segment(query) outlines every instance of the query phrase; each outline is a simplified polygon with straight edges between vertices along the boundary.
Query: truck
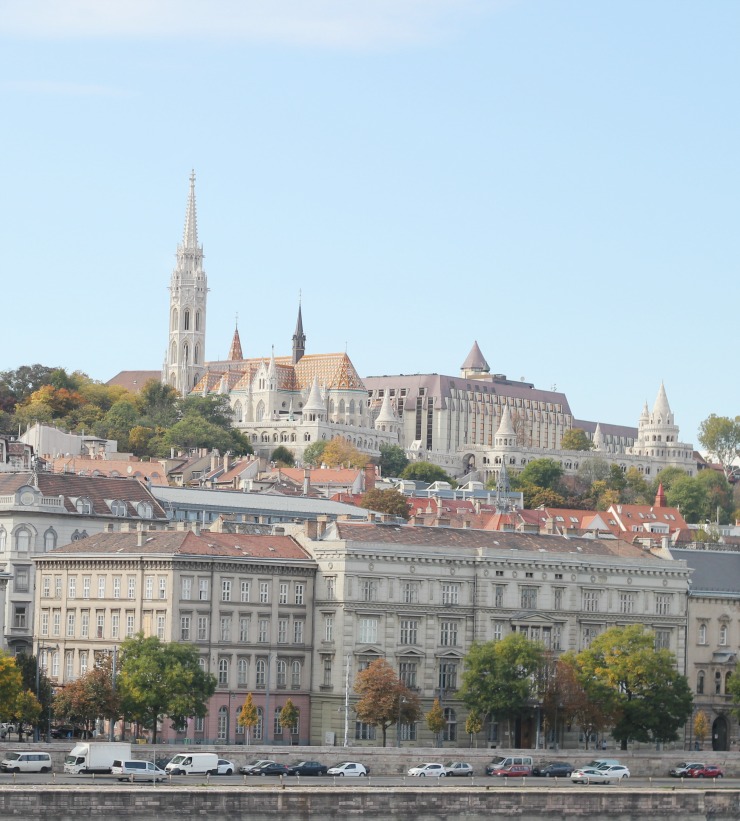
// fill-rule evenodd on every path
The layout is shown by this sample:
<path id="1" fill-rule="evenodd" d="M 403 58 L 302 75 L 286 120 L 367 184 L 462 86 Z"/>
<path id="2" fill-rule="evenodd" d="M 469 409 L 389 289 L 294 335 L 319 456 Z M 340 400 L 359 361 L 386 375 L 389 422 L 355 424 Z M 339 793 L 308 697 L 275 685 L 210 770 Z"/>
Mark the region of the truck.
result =
<path id="1" fill-rule="evenodd" d="M 174 756 L 170 762 L 165 766 L 165 772 L 171 775 L 204 774 L 218 775 L 218 755 L 214 753 L 181 753 Z"/>
<path id="2" fill-rule="evenodd" d="M 114 759 L 131 759 L 131 744 L 126 742 L 81 742 L 74 746 L 64 760 L 64 772 L 71 774 L 102 773 L 110 773 Z"/>

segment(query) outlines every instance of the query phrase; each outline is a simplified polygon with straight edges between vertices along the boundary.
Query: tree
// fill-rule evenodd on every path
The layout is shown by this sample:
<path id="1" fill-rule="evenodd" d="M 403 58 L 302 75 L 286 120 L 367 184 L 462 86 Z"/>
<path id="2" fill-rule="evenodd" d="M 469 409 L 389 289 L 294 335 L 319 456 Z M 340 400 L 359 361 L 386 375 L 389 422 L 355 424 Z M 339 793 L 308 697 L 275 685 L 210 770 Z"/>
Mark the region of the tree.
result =
<path id="1" fill-rule="evenodd" d="M 518 489 L 520 485 L 529 484 L 559 492 L 561 480 L 564 472 L 562 466 L 552 458 L 542 458 L 530 461 L 521 472 L 511 479 L 512 486 Z"/>
<path id="2" fill-rule="evenodd" d="M 320 440 L 312 443 L 305 448 L 302 461 L 306 466 L 316 468 L 322 464 L 324 451 L 328 443 L 324 440 Z"/>
<path id="3" fill-rule="evenodd" d="M 470 710 L 478 710 L 486 716 L 509 720 L 509 731 L 511 721 L 528 711 L 530 699 L 536 694 L 536 683 L 545 661 L 545 651 L 542 645 L 529 640 L 519 633 L 512 633 L 502 640 L 473 644 L 465 659 L 465 669 L 460 697 Z"/>
<path id="4" fill-rule="evenodd" d="M 438 746 L 441 746 L 441 737 L 446 725 L 446 721 L 439 699 L 434 699 L 431 709 L 425 716 L 428 728 L 438 739 Z"/>
<path id="5" fill-rule="evenodd" d="M 396 676 L 395 672 L 385 659 L 379 658 L 374 661 L 357 675 L 354 688 L 360 699 L 355 707 L 357 718 L 362 722 L 381 729 L 383 741 L 382 747 L 386 747 L 387 729 L 398 722 L 400 716 L 402 722 L 408 724 L 418 721 L 420 713 L 418 696 L 413 692 Z"/>
<path id="6" fill-rule="evenodd" d="M 653 501 L 655 493 L 651 498 L 650 494 L 651 490 L 648 482 L 635 466 L 628 467 L 625 477 L 625 487 L 622 496 L 623 503 L 630 504 L 647 504 Z"/>
<path id="7" fill-rule="evenodd" d="M 180 398 L 176 389 L 171 386 L 164 384 L 159 379 L 151 379 L 145 383 L 135 399 L 136 405 L 141 415 L 149 426 L 166 428 L 170 427 L 178 421 L 179 415 L 178 403 Z"/>
<path id="8" fill-rule="evenodd" d="M 15 657 L 15 661 L 21 673 L 21 690 L 29 690 L 36 693 L 41 706 L 40 718 L 50 716 L 54 695 L 52 686 L 43 669 L 38 671 L 38 692 L 36 692 L 37 676 L 37 656 L 23 654 Z"/>
<path id="9" fill-rule="evenodd" d="M 252 693 L 248 693 L 237 719 L 237 724 L 245 729 L 246 733 L 246 742 L 248 746 L 250 742 L 252 730 L 256 727 L 259 722 L 259 715 L 256 707 L 254 703 Z"/>
<path id="10" fill-rule="evenodd" d="M 415 461 L 408 464 L 406 468 L 402 471 L 401 478 L 424 482 L 431 484 L 435 482 L 446 482 L 456 487 L 456 482 L 439 466 L 426 461 Z"/>
<path id="11" fill-rule="evenodd" d="M 693 728 L 694 735 L 701 748 L 709 732 L 709 720 L 705 712 L 701 710 L 699 710 L 694 717 Z"/>
<path id="12" fill-rule="evenodd" d="M 284 733 L 287 729 L 290 734 L 294 726 L 298 723 L 300 712 L 289 697 L 279 714 L 279 720 L 281 728 Z"/>
<path id="13" fill-rule="evenodd" d="M 572 428 L 564 432 L 562 437 L 560 446 L 562 450 L 583 451 L 588 451 L 594 449 L 594 444 L 583 430 L 578 428 Z"/>
<path id="14" fill-rule="evenodd" d="M 13 713 L 13 718 L 17 720 L 19 739 L 22 737 L 24 725 L 35 725 L 39 720 L 42 710 L 42 706 L 35 694 L 29 689 L 21 692 L 16 698 Z"/>
<path id="15" fill-rule="evenodd" d="M 207 702 L 216 690 L 216 678 L 201 669 L 197 646 L 187 643 L 163 643 L 156 637 L 145 637 L 141 634 L 125 640 L 121 646 L 121 666 L 118 681 L 125 713 L 152 731 L 152 741 L 156 743 L 158 721 L 164 716 L 169 716 L 174 727 L 183 727 L 188 717 L 204 717 L 207 711 Z"/>
<path id="16" fill-rule="evenodd" d="M 715 458 L 725 472 L 725 477 L 729 479 L 732 472 L 732 463 L 740 454 L 740 415 L 734 418 L 722 417 L 712 414 L 700 424 L 698 438 L 699 442 L 709 455 Z"/>
<path id="17" fill-rule="evenodd" d="M 579 464 L 577 474 L 579 481 L 587 486 L 591 485 L 596 481 L 606 481 L 610 473 L 610 463 L 605 459 L 598 455 L 592 455 L 582 460 Z"/>
<path id="18" fill-rule="evenodd" d="M 293 467 L 295 464 L 295 457 L 293 453 L 284 446 L 280 445 L 271 454 L 270 460 L 280 466 L 287 467 Z"/>
<path id="19" fill-rule="evenodd" d="M 358 468 L 363 468 L 369 460 L 369 456 L 359 451 L 356 447 L 340 436 L 335 436 L 328 443 L 322 454 L 322 462 L 331 467 L 344 466 Z"/>
<path id="20" fill-rule="evenodd" d="M 551 489 L 528 483 L 521 483 L 516 489 L 523 493 L 524 507 L 527 509 L 535 509 L 539 507 L 546 507 L 561 508 L 566 507 L 565 498 L 559 493 Z"/>
<path id="21" fill-rule="evenodd" d="M 197 448 L 216 449 L 224 453 L 231 448 L 232 442 L 231 431 L 209 421 L 203 417 L 191 413 L 167 430 L 163 437 L 164 446 L 168 449 L 172 447 L 185 450 Z"/>
<path id="22" fill-rule="evenodd" d="M 706 517 L 707 506 L 706 499 L 707 494 L 701 484 L 697 482 L 695 478 L 685 475 L 672 483 L 666 494 L 666 503 L 671 507 L 679 508 L 685 520 L 689 522 L 703 521 Z"/>
<path id="23" fill-rule="evenodd" d="M 381 475 L 387 477 L 396 477 L 400 476 L 409 463 L 408 459 L 403 448 L 397 445 L 382 443 L 379 448 L 380 452 L 379 464 L 381 471 Z"/>
<path id="24" fill-rule="evenodd" d="M 129 443 L 129 434 L 132 428 L 137 425 L 139 417 L 138 411 L 133 402 L 126 399 L 121 399 L 115 403 L 105 415 L 98 428 L 98 432 L 104 437 L 117 440 L 119 444 L 119 450 L 124 451 L 128 449 Z"/>
<path id="25" fill-rule="evenodd" d="M 554 727 L 557 741 L 559 721 L 579 727 L 586 741 L 586 750 L 592 736 L 602 732 L 613 724 L 617 713 L 617 706 L 611 689 L 601 682 L 585 680 L 580 674 L 574 653 L 564 653 L 556 662 L 554 679 L 545 695 L 544 710 L 550 726 Z"/>
<path id="26" fill-rule="evenodd" d="M 18 403 L 22 402 L 29 397 L 32 393 L 43 385 L 48 384 L 51 374 L 58 369 L 42 365 L 37 363 L 31 366 L 22 366 L 14 370 L 0 372 L 0 387 Z"/>
<path id="27" fill-rule="evenodd" d="M 365 493 L 360 500 L 360 507 L 379 512 L 401 517 L 405 519 L 409 519 L 409 503 L 405 496 L 394 489 L 382 490 L 376 488 Z"/>
<path id="28" fill-rule="evenodd" d="M 22 690 L 23 679 L 21 671 L 17 665 L 14 657 L 0 650 L 0 717 L 8 719 L 12 717 L 13 706 Z"/>
<path id="29" fill-rule="evenodd" d="M 612 733 L 625 750 L 628 740 L 663 742 L 677 740 L 679 728 L 685 724 L 692 712 L 692 694 L 686 677 L 677 673 L 675 656 L 667 649 L 655 650 L 655 635 L 641 624 L 624 627 L 613 627 L 596 637 L 589 648 L 578 654 L 575 658 L 580 680 L 589 696 L 606 698 L 613 705 L 616 718 Z"/>
<path id="30" fill-rule="evenodd" d="M 470 736 L 471 746 L 473 746 L 474 738 L 478 733 L 480 733 L 483 727 L 483 720 L 480 714 L 476 710 L 471 710 L 468 715 L 466 720 L 465 729 L 466 733 Z"/>
<path id="31" fill-rule="evenodd" d="M 210 394 L 206 396 L 191 394 L 179 400 L 179 409 L 182 419 L 191 416 L 200 418 L 225 430 L 230 430 L 233 418 L 233 413 L 227 394 Z"/>

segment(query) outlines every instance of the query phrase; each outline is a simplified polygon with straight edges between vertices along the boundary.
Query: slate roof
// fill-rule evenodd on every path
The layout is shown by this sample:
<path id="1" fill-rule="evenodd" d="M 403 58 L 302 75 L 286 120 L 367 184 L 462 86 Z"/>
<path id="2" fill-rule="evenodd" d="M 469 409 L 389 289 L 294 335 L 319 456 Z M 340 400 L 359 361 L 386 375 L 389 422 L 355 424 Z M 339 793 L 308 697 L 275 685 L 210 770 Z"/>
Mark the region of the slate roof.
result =
<path id="1" fill-rule="evenodd" d="M 138 393 L 145 384 L 153 379 L 161 382 L 161 371 L 139 370 L 122 371 L 105 383 L 108 386 L 121 386 L 134 393 Z"/>
<path id="2" fill-rule="evenodd" d="M 264 560 L 287 560 L 312 561 L 311 557 L 292 537 L 279 535 L 232 534 L 202 531 L 198 534 L 191 531 L 145 531 L 128 533 L 118 532 L 97 534 L 47 552 L 47 556 L 57 556 L 69 554 L 165 555 L 180 556 L 249 557 Z M 140 535 L 143 543 L 138 545 Z"/>
<path id="3" fill-rule="evenodd" d="M 685 561 L 693 571 L 691 578 L 691 593 L 695 595 L 700 594 L 718 595 L 723 594 L 740 598 L 740 552 L 727 551 L 677 549 L 673 548 L 669 550 L 673 558 Z"/>

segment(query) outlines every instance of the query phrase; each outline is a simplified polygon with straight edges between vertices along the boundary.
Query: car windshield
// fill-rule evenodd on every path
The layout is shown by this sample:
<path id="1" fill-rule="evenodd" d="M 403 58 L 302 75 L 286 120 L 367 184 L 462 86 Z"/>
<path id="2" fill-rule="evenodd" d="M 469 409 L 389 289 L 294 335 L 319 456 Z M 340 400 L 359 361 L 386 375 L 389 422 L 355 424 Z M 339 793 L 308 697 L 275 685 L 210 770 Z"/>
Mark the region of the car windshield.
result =
<path id="1" fill-rule="evenodd" d="M 6 754 L 6 760 L 13 761 L 20 759 L 21 753 L 13 752 L 11 752 Z"/>

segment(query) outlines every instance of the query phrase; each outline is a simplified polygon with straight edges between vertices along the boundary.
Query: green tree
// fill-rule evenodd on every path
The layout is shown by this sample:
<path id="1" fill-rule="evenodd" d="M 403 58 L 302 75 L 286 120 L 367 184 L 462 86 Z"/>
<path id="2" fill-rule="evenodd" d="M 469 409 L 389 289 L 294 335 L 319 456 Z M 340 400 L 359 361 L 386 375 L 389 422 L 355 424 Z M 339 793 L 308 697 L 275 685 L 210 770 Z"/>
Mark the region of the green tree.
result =
<path id="1" fill-rule="evenodd" d="M 36 725 L 41 715 L 42 708 L 41 704 L 36 696 L 29 688 L 19 693 L 15 701 L 13 711 L 13 718 L 17 721 L 19 738 L 21 738 L 23 733 L 23 729 L 25 725 Z"/>
<path id="2" fill-rule="evenodd" d="M 394 489 L 382 490 L 376 488 L 364 493 L 360 501 L 360 507 L 379 512 L 401 517 L 405 519 L 409 519 L 409 503 L 405 496 Z"/>
<path id="3" fill-rule="evenodd" d="M 596 637 L 590 647 L 575 656 L 581 682 L 589 695 L 606 698 L 613 704 L 616 718 L 612 733 L 625 750 L 628 740 L 663 742 L 677 740 L 679 728 L 685 724 L 692 712 L 692 695 L 687 679 L 676 671 L 675 655 L 666 649 L 655 650 L 655 635 L 641 624 L 624 627 L 614 627 Z"/>
<path id="4" fill-rule="evenodd" d="M 324 440 L 320 440 L 312 443 L 305 448 L 302 460 L 304 465 L 314 468 L 320 467 L 323 461 L 323 453 L 328 443 Z"/>
<path id="5" fill-rule="evenodd" d="M 512 487 L 519 489 L 519 485 L 529 484 L 559 492 L 562 478 L 564 472 L 562 466 L 552 458 L 543 458 L 530 461 L 520 473 L 511 478 Z"/>
<path id="6" fill-rule="evenodd" d="M 439 699 L 434 699 L 432 706 L 425 716 L 428 728 L 437 738 L 437 745 L 441 747 L 441 737 L 446 725 L 446 721 Z"/>
<path id="7" fill-rule="evenodd" d="M 722 417 L 712 414 L 701 423 L 698 436 L 699 442 L 706 451 L 710 457 L 714 457 L 725 473 L 725 477 L 729 479 L 732 472 L 732 463 L 740 454 L 740 415 L 734 418 Z"/>
<path id="8" fill-rule="evenodd" d="M 694 479 L 704 492 L 705 503 L 706 507 L 702 512 L 703 521 L 715 521 L 719 520 L 719 524 L 728 524 L 735 521 L 733 516 L 734 508 L 733 489 L 725 476 L 714 470 L 701 470 Z"/>
<path id="9" fill-rule="evenodd" d="M 156 637 L 145 637 L 141 634 L 124 641 L 121 647 L 121 664 L 118 682 L 125 713 L 152 731 L 152 740 L 156 744 L 158 720 L 167 715 L 175 728 L 183 727 L 188 717 L 204 717 L 207 711 L 207 702 L 216 690 L 216 678 L 202 670 L 198 661 L 199 655 L 197 646 L 187 643 L 163 643 Z"/>
<path id="10" fill-rule="evenodd" d="M 402 472 L 401 478 L 417 481 L 425 482 L 431 484 L 435 482 L 446 482 L 455 487 L 457 486 L 456 482 L 439 466 L 426 461 L 415 461 L 409 463 Z"/>
<path id="11" fill-rule="evenodd" d="M 13 706 L 22 690 L 23 681 L 21 671 L 18 666 L 14 657 L 0 650 L 0 716 L 6 720 L 12 718 Z"/>
<path id="12" fill-rule="evenodd" d="M 58 369 L 36 363 L 30 366 L 22 366 L 14 370 L 0 371 L 0 388 L 17 403 L 23 402 L 35 391 L 43 385 L 48 384 L 52 373 Z"/>
<path id="13" fill-rule="evenodd" d="M 673 482 L 666 494 L 666 502 L 670 507 L 679 508 L 685 520 L 689 522 L 697 522 L 705 518 L 707 509 L 707 494 L 703 486 L 697 482 L 695 478 L 684 475 Z"/>
<path id="14" fill-rule="evenodd" d="M 626 504 L 650 504 L 654 499 L 655 494 L 651 494 L 651 489 L 648 482 L 635 466 L 628 467 L 625 477 L 625 487 L 622 493 L 622 502 Z"/>
<path id="15" fill-rule="evenodd" d="M 610 463 L 601 456 L 595 454 L 580 461 L 577 473 L 578 481 L 587 487 L 598 481 L 606 481 L 610 474 Z"/>
<path id="16" fill-rule="evenodd" d="M 471 710 L 466 718 L 465 729 L 470 738 L 470 745 L 472 748 L 474 741 L 476 735 L 480 733 L 483 727 L 483 720 L 480 714 L 476 710 Z M 477 747 L 477 741 L 475 745 Z"/>
<path id="17" fill-rule="evenodd" d="M 397 723 L 400 714 L 402 723 L 409 724 L 418 720 L 420 713 L 418 696 L 413 692 L 397 677 L 395 672 L 385 659 L 379 658 L 374 661 L 357 675 L 354 687 L 355 692 L 360 696 L 355 708 L 359 721 L 381 729 L 383 742 L 381 746 L 386 747 L 387 729 Z"/>
<path id="18" fill-rule="evenodd" d="M 295 456 L 289 449 L 284 446 L 280 445 L 271 453 L 270 460 L 276 464 L 283 467 L 293 467 L 295 464 Z"/>
<path id="19" fill-rule="evenodd" d="M 381 471 L 381 475 L 385 477 L 399 477 L 402 473 L 409 463 L 408 459 L 403 448 L 397 445 L 394 445 L 382 443 L 379 448 L 380 452 L 379 464 Z"/>
<path id="20" fill-rule="evenodd" d="M 288 698 L 279 715 L 279 720 L 282 731 L 285 732 L 292 733 L 292 728 L 297 725 L 299 718 L 299 711 L 290 698 Z"/>
<path id="21" fill-rule="evenodd" d="M 545 651 L 541 644 L 530 641 L 519 633 L 510 633 L 504 640 L 473 644 L 465 659 L 465 669 L 460 696 L 469 709 L 479 711 L 485 715 L 509 722 L 509 733 L 511 730 L 511 721 L 528 711 L 530 699 L 536 694 L 538 679 L 545 661 Z"/>
<path id="22" fill-rule="evenodd" d="M 21 689 L 36 692 L 37 656 L 23 654 L 15 657 L 16 663 L 21 672 Z M 37 695 L 42 709 L 40 718 L 47 721 L 54 698 L 54 692 L 50 682 L 42 668 L 38 677 L 38 691 Z M 38 731 L 41 735 L 41 726 Z"/>
<path id="23" fill-rule="evenodd" d="M 650 497 L 647 501 L 652 504 L 658 491 L 660 485 L 662 484 L 664 492 L 667 496 L 674 483 L 689 476 L 686 472 L 680 468 L 672 466 L 660 471 L 650 486 Z"/>
<path id="24" fill-rule="evenodd" d="M 583 430 L 578 428 L 572 428 L 564 432 L 562 437 L 560 446 L 562 450 L 581 451 L 588 451 L 594 449 L 594 444 Z"/>
<path id="25" fill-rule="evenodd" d="M 545 507 L 562 508 L 566 507 L 565 498 L 559 493 L 551 489 L 528 483 L 519 483 L 516 489 L 520 491 L 523 495 L 525 509 L 535 509 L 539 507 Z"/>
<path id="26" fill-rule="evenodd" d="M 254 703 L 251 691 L 247 696 L 238 716 L 237 721 L 239 726 L 245 728 L 246 734 L 246 742 L 248 746 L 250 744 L 252 731 L 257 725 L 259 721 L 259 715 L 256 707 Z"/>
<path id="27" fill-rule="evenodd" d="M 166 431 L 163 437 L 163 441 L 165 448 L 187 449 L 198 448 L 217 449 L 223 453 L 231 448 L 232 442 L 231 431 L 193 413 L 186 416 Z"/>
<path id="28" fill-rule="evenodd" d="M 212 394 L 205 396 L 191 394 L 179 400 L 179 410 L 182 418 L 193 416 L 204 420 L 225 430 L 230 430 L 233 418 L 233 412 L 226 394 Z"/>
<path id="29" fill-rule="evenodd" d="M 163 383 L 157 379 L 147 381 L 135 398 L 136 405 L 147 426 L 154 428 L 158 427 L 165 428 L 171 427 L 178 421 L 180 412 L 179 407 L 180 396 L 176 389 Z"/>
<path id="30" fill-rule="evenodd" d="M 139 418 L 139 413 L 133 402 L 127 399 L 121 399 L 115 403 L 105 415 L 97 430 L 99 434 L 107 438 L 117 440 L 120 451 L 126 451 L 129 446 L 129 434 L 132 428 L 137 425 Z"/>

